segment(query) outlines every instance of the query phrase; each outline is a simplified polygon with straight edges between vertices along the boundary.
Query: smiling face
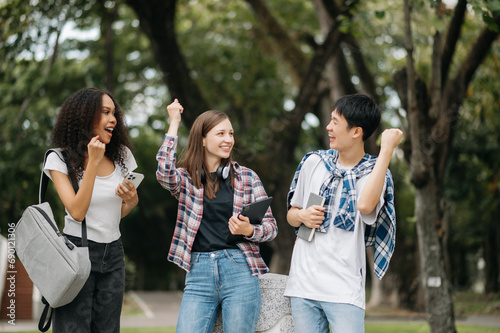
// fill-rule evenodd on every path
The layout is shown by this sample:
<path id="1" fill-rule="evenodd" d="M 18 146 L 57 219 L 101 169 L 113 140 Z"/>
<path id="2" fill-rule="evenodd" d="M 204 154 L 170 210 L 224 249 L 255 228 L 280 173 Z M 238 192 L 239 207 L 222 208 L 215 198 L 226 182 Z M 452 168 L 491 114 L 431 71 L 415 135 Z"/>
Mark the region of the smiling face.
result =
<path id="1" fill-rule="evenodd" d="M 203 139 L 204 152 L 206 164 L 209 166 L 215 166 L 215 169 L 220 165 L 222 159 L 226 159 L 229 158 L 231 151 L 234 145 L 234 132 L 230 120 L 226 118 L 211 129 Z M 211 170 L 209 171 L 214 172 L 215 170 Z"/>
<path id="2" fill-rule="evenodd" d="M 111 140 L 113 131 L 116 125 L 117 121 L 115 117 L 115 106 L 112 99 L 106 94 L 103 94 L 102 99 L 102 105 L 100 111 L 100 118 L 98 122 L 93 126 L 93 136 L 99 136 L 99 140 L 107 145 Z"/>
<path id="3" fill-rule="evenodd" d="M 331 119 L 330 123 L 326 127 L 328 134 L 330 138 L 330 148 L 335 150 L 342 151 L 349 147 L 353 144 L 353 140 L 358 136 L 357 132 L 361 130 L 359 127 L 354 127 L 350 128 L 345 118 L 341 115 L 335 109 L 331 114 Z"/>

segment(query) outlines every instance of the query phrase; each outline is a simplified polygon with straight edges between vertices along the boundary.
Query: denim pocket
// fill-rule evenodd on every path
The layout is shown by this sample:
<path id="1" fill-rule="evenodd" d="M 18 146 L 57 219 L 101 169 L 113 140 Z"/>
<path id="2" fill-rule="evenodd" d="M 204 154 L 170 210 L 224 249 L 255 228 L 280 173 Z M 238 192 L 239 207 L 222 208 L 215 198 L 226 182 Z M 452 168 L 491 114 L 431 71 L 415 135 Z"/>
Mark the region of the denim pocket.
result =
<path id="1" fill-rule="evenodd" d="M 237 253 L 235 254 L 230 254 L 229 256 L 231 260 L 234 264 L 242 266 L 244 265 L 248 265 L 248 264 L 245 257 L 242 253 Z"/>
<path id="2" fill-rule="evenodd" d="M 190 264 L 190 271 L 193 270 L 194 266 L 199 262 L 199 255 L 195 254 L 193 254 L 191 255 Z"/>

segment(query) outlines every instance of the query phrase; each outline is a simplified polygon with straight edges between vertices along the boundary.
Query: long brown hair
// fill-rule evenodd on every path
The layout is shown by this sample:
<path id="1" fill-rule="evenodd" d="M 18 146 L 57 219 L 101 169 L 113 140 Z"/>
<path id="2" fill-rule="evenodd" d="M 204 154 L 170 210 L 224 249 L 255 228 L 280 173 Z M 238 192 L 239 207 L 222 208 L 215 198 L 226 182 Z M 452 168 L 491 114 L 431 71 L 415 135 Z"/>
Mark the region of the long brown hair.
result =
<path id="1" fill-rule="evenodd" d="M 208 132 L 221 122 L 229 118 L 224 112 L 213 110 L 209 110 L 198 116 L 192 125 L 188 139 L 187 147 L 185 148 L 179 161 L 179 166 L 185 168 L 190 174 L 196 188 L 200 188 L 202 184 L 201 173 L 204 168 L 205 180 L 204 194 L 210 199 L 214 198 L 219 186 L 217 177 L 212 177 L 204 161 L 205 151 L 203 144 L 203 138 L 205 138 Z M 231 170 L 230 174 L 231 184 L 233 184 L 232 151 L 228 159 L 222 159 L 221 165 L 227 165 L 231 166 Z"/>

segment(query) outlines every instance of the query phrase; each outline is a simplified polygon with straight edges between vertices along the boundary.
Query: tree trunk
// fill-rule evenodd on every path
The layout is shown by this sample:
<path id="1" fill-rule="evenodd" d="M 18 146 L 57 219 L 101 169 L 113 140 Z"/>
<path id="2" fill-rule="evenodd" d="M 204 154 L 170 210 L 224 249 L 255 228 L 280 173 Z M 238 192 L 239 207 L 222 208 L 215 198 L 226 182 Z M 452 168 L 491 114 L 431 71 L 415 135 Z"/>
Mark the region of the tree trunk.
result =
<path id="1" fill-rule="evenodd" d="M 209 109 L 208 104 L 202 94 L 197 84 L 190 76 L 188 67 L 179 47 L 174 26 L 177 0 L 173 0 L 169 1 L 157 0 L 144 1 L 140 0 L 126 0 L 126 2 L 135 12 L 140 21 L 140 25 L 150 42 L 152 53 L 157 63 L 163 74 L 163 79 L 167 85 L 172 98 L 178 98 L 184 108 L 190 111 L 183 114 L 183 121 L 189 128 L 198 115 Z"/>
<path id="2" fill-rule="evenodd" d="M 284 28 L 273 16 L 268 8 L 267 9 L 266 1 L 260 0 L 246 0 L 254 12 L 254 15 L 262 26 L 265 33 L 275 41 L 277 47 L 274 47 L 273 50 L 281 60 L 282 59 L 287 66 L 292 77 L 299 87 L 307 72 L 308 66 L 308 59 L 297 44 L 288 34 Z"/>
<path id="3" fill-rule="evenodd" d="M 426 86 L 423 82 L 419 84 L 413 57 L 413 45 L 411 23 L 411 7 L 408 0 L 404 0 L 405 28 L 405 47 L 407 51 L 406 70 L 406 87 L 402 90 L 407 104 L 409 129 L 408 135 L 411 139 L 410 173 L 412 183 L 416 186 L 415 197 L 415 212 L 417 223 L 417 234 L 419 241 L 419 254 L 421 261 L 421 281 L 424 287 L 424 293 L 426 301 L 426 310 L 431 332 L 456 333 L 450 286 L 446 274 L 443 257 L 443 250 L 438 233 L 441 229 L 440 223 L 442 215 L 439 205 L 442 199 L 440 189 L 441 179 L 436 176 L 442 174 L 435 154 L 441 144 L 446 145 L 452 136 L 447 134 L 443 140 L 438 142 L 433 135 L 432 129 L 442 129 L 441 133 L 447 133 L 448 128 L 444 125 L 449 123 L 438 122 L 435 114 L 442 110 L 441 96 L 434 92 L 428 97 Z M 433 73 L 432 87 L 441 87 L 441 66 L 433 66 L 433 70 L 438 70 L 439 74 Z M 433 53 L 433 61 L 436 62 L 437 56 Z M 449 114 L 445 112 L 441 119 Z M 435 52 L 440 48 L 434 47 Z M 439 36 L 436 40 L 440 40 Z"/>
<path id="4" fill-rule="evenodd" d="M 113 8 L 109 9 L 104 5 L 104 1 L 100 1 L 100 9 L 102 18 L 101 21 L 101 34 L 103 41 L 104 47 L 104 86 L 110 93 L 114 94 L 115 82 L 115 74 L 114 65 L 115 61 L 114 56 L 114 37 L 113 24 L 118 14 L 118 8 L 119 4 L 115 4 Z"/>
<path id="5" fill-rule="evenodd" d="M 398 291 L 398 283 L 396 282 L 397 278 L 395 274 L 394 274 L 389 271 L 385 274 L 383 279 L 381 280 L 378 279 L 375 274 L 373 265 L 374 261 L 374 247 L 369 247 L 366 252 L 368 265 L 371 278 L 371 293 L 370 298 L 366 305 L 366 309 L 380 307 L 381 305 L 385 305 L 391 307 L 397 307 L 400 305 Z"/>
<path id="6" fill-rule="evenodd" d="M 405 38 L 407 54 L 405 79 L 401 80 L 401 73 L 396 74 L 394 82 L 402 103 L 407 108 L 409 129 L 407 135 L 410 143 L 407 147 L 408 161 L 410 165 L 411 181 L 416 186 L 415 201 L 415 211 L 417 222 L 417 233 L 419 241 L 419 253 L 421 260 L 421 275 L 431 332 L 455 332 L 454 317 L 450 286 L 447 276 L 444 262 L 441 223 L 444 214 L 440 206 L 443 199 L 441 189 L 449 150 L 455 131 L 459 108 L 466 96 L 466 90 L 476 70 L 488 53 L 498 33 L 487 28 L 482 31 L 471 48 L 466 60 L 458 68 L 457 74 L 444 85 L 443 80 L 449 77 L 448 71 L 454 52 L 460 29 L 451 25 L 446 40 L 442 41 L 440 32 L 436 31 L 433 44 L 431 91 L 427 91 L 427 85 L 420 79 L 415 71 L 411 25 L 411 8 L 408 0 L 404 0 L 405 26 Z M 455 10 L 452 24 L 462 23 L 464 18 L 464 1 L 460 1 Z M 500 17 L 494 16 L 495 22 L 500 22 Z"/>
<path id="7" fill-rule="evenodd" d="M 448 250 L 449 249 L 450 231 L 450 225 L 452 221 L 454 214 L 452 210 L 452 205 L 447 202 L 447 200 L 443 199 L 444 204 L 442 209 L 443 213 L 442 221 L 441 226 L 442 224 L 442 246 L 444 250 L 443 253 L 446 275 L 449 281 L 452 281 L 452 269 L 451 258 L 450 254 Z"/>
<path id="8" fill-rule="evenodd" d="M 419 241 L 419 253 L 421 260 L 421 277 L 426 301 L 428 321 L 431 328 L 431 332 L 448 332 L 452 333 L 456 332 L 453 307 L 450 284 L 444 268 L 443 251 L 439 235 L 440 225 L 439 206 L 440 198 L 435 183 L 430 181 L 427 185 L 421 188 L 417 188 L 415 194 L 415 210 L 417 221 L 417 233 Z"/>

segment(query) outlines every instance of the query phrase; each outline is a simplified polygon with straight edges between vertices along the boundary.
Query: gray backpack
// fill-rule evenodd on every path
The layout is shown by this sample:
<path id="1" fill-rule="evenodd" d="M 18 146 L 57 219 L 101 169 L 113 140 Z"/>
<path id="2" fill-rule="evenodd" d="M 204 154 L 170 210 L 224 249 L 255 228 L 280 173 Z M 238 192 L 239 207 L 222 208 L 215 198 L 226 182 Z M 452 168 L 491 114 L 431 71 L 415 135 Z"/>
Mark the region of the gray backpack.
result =
<path id="1" fill-rule="evenodd" d="M 39 192 L 39 204 L 30 206 L 25 210 L 15 229 L 15 246 L 17 255 L 27 271 L 30 278 L 43 296 L 42 300 L 45 306 L 39 322 L 39 330 L 43 332 L 47 331 L 51 324 L 52 308 L 60 307 L 69 303 L 76 297 L 89 277 L 91 266 L 89 256 L 86 225 L 85 218 L 82 222 L 82 247 L 77 247 L 60 232 L 56 223 L 49 203 L 44 201 L 49 179 L 42 169 Z M 59 149 L 50 149 L 45 154 L 44 165 L 49 154 L 55 152 L 65 162 L 63 152 Z M 72 182 L 76 192 L 79 188 Z"/>

